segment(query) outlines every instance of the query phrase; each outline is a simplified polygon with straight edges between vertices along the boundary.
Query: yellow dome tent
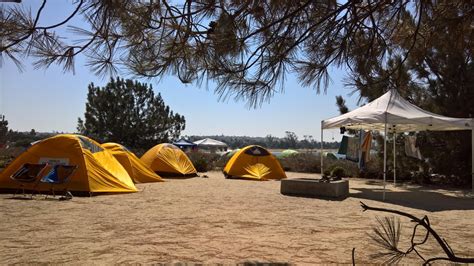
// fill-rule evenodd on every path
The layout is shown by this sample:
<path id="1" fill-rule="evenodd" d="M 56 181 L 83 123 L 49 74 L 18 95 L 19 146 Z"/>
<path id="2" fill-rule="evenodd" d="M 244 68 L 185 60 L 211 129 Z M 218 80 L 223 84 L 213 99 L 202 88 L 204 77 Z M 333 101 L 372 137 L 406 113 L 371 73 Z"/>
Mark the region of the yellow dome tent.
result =
<path id="1" fill-rule="evenodd" d="M 197 176 L 197 172 L 194 166 L 190 160 L 184 152 L 177 147 L 171 144 L 165 143 L 154 146 L 149 150 L 141 157 L 141 161 L 148 167 L 163 177 L 188 177 Z"/>
<path id="2" fill-rule="evenodd" d="M 286 175 L 279 162 L 271 153 L 261 146 L 251 145 L 240 150 L 232 156 L 225 166 L 223 171 L 226 178 L 237 178 L 257 180 L 280 179 L 286 178 Z"/>
<path id="3" fill-rule="evenodd" d="M 164 180 L 143 163 L 138 157 L 122 145 L 115 143 L 105 143 L 100 145 L 109 151 L 120 163 L 123 166 L 135 183 L 159 182 L 163 182 Z"/>
<path id="4" fill-rule="evenodd" d="M 69 191 L 92 192 L 136 192 L 137 190 L 133 182 L 127 172 L 113 156 L 110 152 L 104 149 L 96 141 L 80 135 L 62 134 L 36 142 L 23 153 L 19 156 L 5 169 L 0 174 L 0 188 L 12 189 L 16 189 L 20 187 L 19 183 L 9 178 L 24 165 L 28 163 L 39 164 L 47 163 L 49 168 L 57 164 L 78 166 L 65 185 Z M 39 182 L 34 189 L 40 191 L 50 191 L 50 185 Z"/>

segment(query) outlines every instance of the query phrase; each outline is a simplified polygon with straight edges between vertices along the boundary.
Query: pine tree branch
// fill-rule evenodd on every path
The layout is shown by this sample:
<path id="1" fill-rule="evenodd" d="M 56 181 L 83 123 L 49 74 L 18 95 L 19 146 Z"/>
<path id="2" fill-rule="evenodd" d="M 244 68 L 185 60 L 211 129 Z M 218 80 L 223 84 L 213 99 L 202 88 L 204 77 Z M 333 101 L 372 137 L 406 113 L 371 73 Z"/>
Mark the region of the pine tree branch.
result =
<path id="1" fill-rule="evenodd" d="M 422 243 L 425 241 L 429 234 L 433 235 L 438 244 L 443 250 L 447 256 L 447 258 L 431 258 L 425 261 L 425 263 L 429 263 L 435 260 L 448 260 L 453 262 L 466 263 L 474 263 L 474 258 L 464 258 L 456 256 L 449 246 L 437 233 L 430 225 L 428 220 L 426 216 L 424 218 L 420 219 L 408 213 L 396 210 L 384 208 L 373 207 L 369 206 L 362 202 L 360 202 L 362 207 L 363 211 L 367 211 L 367 210 L 383 212 L 391 213 L 406 217 L 411 219 L 412 221 L 417 223 L 417 226 L 420 225 L 424 227 L 428 231 L 427 235 Z"/>

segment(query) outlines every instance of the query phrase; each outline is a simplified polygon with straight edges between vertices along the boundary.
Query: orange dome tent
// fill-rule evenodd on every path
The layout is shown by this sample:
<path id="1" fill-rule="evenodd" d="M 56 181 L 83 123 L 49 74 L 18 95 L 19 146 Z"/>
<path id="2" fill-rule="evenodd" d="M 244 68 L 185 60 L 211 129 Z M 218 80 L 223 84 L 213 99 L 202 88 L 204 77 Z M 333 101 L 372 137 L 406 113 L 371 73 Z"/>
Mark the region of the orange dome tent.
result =
<path id="1" fill-rule="evenodd" d="M 101 145 L 101 146 L 109 151 L 120 163 L 125 169 L 135 183 L 161 182 L 164 181 L 161 177 L 154 172 L 148 167 L 133 153 L 123 146 L 119 144 L 115 143 L 105 143 Z"/>
<path id="2" fill-rule="evenodd" d="M 0 188 L 13 189 L 18 189 L 21 184 L 9 178 L 26 164 L 47 164 L 47 168 L 56 165 L 70 165 L 78 167 L 70 177 L 68 183 L 63 185 L 70 191 L 93 192 L 136 192 L 137 190 L 133 182 L 127 172 L 113 156 L 110 152 L 104 149 L 95 141 L 84 136 L 69 134 L 61 134 L 36 142 L 19 156 L 5 169 L 0 174 Z M 43 191 L 50 191 L 50 185 L 38 182 L 34 190 Z"/>
<path id="3" fill-rule="evenodd" d="M 232 156 L 225 166 L 223 171 L 226 178 L 237 178 L 257 180 L 280 179 L 286 178 L 286 175 L 279 162 L 268 150 L 260 146 L 254 145 L 250 145 L 240 150 Z"/>
<path id="4" fill-rule="evenodd" d="M 164 143 L 155 146 L 149 150 L 141 157 L 141 161 L 148 167 L 163 177 L 190 177 L 197 176 L 197 172 L 194 166 L 190 160 L 187 156 L 182 150 L 177 147 L 173 145 L 168 143 Z"/>

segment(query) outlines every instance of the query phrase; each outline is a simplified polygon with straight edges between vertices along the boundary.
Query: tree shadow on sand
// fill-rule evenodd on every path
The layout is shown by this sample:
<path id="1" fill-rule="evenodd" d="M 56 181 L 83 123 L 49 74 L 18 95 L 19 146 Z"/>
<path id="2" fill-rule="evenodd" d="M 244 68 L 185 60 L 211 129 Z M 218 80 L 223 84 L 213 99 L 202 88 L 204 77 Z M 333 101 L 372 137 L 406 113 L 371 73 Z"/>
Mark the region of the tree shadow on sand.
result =
<path id="1" fill-rule="evenodd" d="M 470 194 L 466 191 L 452 190 L 427 187 L 409 186 L 399 186 L 404 191 L 392 191 L 388 187 L 385 193 L 385 202 L 382 198 L 383 194 L 383 188 L 351 188 L 349 195 L 349 197 L 356 198 L 373 200 L 402 206 L 417 209 L 433 212 L 455 210 L 474 210 L 474 200 Z"/>

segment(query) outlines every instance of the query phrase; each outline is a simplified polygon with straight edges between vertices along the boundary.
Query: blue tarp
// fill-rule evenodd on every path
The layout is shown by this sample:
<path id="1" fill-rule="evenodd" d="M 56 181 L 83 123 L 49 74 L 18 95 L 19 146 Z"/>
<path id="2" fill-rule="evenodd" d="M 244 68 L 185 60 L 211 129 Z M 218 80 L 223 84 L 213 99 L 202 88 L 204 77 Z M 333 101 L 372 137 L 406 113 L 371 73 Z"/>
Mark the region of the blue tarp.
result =
<path id="1" fill-rule="evenodd" d="M 182 138 L 183 139 L 180 139 L 175 142 L 173 142 L 173 145 L 180 147 L 179 148 L 189 147 L 193 148 L 191 147 L 196 147 L 197 145 L 192 142 L 186 140 Z"/>

